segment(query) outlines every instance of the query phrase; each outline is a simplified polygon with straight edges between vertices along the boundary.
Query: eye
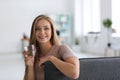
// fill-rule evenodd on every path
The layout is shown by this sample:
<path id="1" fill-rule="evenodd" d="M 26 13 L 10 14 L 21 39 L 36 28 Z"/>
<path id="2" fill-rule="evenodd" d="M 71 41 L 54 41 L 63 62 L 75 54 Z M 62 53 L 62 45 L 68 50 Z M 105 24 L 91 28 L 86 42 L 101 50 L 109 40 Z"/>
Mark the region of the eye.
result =
<path id="1" fill-rule="evenodd" d="M 42 29 L 38 28 L 35 28 L 35 31 L 40 31 Z"/>
<path id="2" fill-rule="evenodd" d="M 46 30 L 50 29 L 46 27 L 45 30 Z"/>
<path id="3" fill-rule="evenodd" d="M 44 27 L 45 30 L 49 30 L 50 28 L 47 26 Z"/>

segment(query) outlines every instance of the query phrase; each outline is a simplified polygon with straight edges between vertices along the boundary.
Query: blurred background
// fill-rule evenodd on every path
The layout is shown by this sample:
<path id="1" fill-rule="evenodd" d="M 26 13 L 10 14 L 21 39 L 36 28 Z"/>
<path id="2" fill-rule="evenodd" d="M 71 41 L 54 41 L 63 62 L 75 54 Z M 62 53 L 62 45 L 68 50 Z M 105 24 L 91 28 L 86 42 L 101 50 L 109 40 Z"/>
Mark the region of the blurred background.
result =
<path id="1" fill-rule="evenodd" d="M 0 75 L 0 80 L 21 80 L 23 79 L 24 71 L 24 62 L 22 53 L 23 49 L 23 47 L 28 45 L 28 43 L 30 35 L 31 26 L 34 18 L 39 15 L 41 14 L 45 14 L 49 16 L 54 20 L 56 28 L 59 33 L 59 36 L 61 40 L 62 44 L 66 44 L 70 46 L 74 51 L 76 55 L 80 58 L 84 58 L 103 57 L 113 57 L 120 56 L 120 45 L 119 47 L 120 41 L 120 9 L 119 11 L 120 4 L 119 6 L 120 1 L 118 0 L 50 0 L 0 0 L 0 52 L 0 62 L 1 68 L 0 66 L 0 71 L 1 77 Z M 112 23 L 109 28 L 107 26 L 107 29 L 103 23 L 104 19 L 109 19 Z M 7 77 L 4 76 L 9 76 Z"/>

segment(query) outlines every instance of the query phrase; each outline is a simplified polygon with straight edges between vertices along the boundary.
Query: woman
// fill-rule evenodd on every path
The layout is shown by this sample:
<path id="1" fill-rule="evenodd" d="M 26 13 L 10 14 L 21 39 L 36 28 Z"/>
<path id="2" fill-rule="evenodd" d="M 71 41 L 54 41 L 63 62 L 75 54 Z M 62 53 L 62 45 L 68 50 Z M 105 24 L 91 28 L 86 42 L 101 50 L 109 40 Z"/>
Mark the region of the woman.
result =
<path id="1" fill-rule="evenodd" d="M 26 68 L 25 73 L 24 80 L 44 80 L 44 72 L 43 67 L 44 69 L 44 63 L 47 61 L 51 61 L 56 67 L 58 69 L 65 75 L 71 78 L 76 79 L 79 77 L 79 62 L 78 58 L 74 56 L 73 52 L 68 46 L 64 45 L 60 45 L 58 39 L 55 28 L 51 19 L 51 18 L 45 15 L 41 15 L 37 17 L 36 17 L 34 21 L 33 22 L 31 30 L 30 42 L 29 45 L 35 44 L 34 45 L 36 50 L 35 55 L 35 57 L 31 55 L 28 55 L 28 52 L 24 51 L 23 53 L 24 53 Z"/>

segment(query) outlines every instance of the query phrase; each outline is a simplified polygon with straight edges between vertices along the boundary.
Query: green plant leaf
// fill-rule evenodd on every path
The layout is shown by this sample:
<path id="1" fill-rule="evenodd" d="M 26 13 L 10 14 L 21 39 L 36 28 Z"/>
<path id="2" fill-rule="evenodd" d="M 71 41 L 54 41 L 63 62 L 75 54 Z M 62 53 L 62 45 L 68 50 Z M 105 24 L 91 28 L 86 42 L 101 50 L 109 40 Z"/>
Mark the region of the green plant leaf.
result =
<path id="1" fill-rule="evenodd" d="M 108 19 L 103 20 L 103 23 L 104 27 L 109 28 L 111 27 L 112 23 L 111 19 L 107 18 Z"/>

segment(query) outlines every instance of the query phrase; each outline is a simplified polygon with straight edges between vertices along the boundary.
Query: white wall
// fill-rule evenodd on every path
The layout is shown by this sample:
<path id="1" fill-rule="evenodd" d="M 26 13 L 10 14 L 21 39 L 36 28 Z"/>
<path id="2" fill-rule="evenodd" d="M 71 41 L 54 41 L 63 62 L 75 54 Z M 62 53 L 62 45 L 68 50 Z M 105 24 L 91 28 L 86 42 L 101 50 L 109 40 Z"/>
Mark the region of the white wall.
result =
<path id="1" fill-rule="evenodd" d="M 113 17 L 111 15 L 111 8 L 112 10 L 111 5 L 111 0 L 101 0 L 101 22 L 102 23 L 104 19 L 109 18 Z M 100 49 L 103 53 L 107 45 L 108 41 L 108 34 L 110 34 L 110 32 L 108 32 L 108 28 L 107 30 L 101 23 L 101 32 L 100 43 Z"/>
<path id="2" fill-rule="evenodd" d="M 85 38 L 85 36 L 83 36 L 83 31 L 82 33 L 83 28 L 82 30 L 83 24 L 83 20 L 80 19 L 84 19 L 82 18 L 84 17 L 80 16 L 84 14 L 80 12 L 83 12 L 82 4 L 80 4 L 84 1 L 82 0 L 75 0 L 75 15 L 74 13 L 75 19 L 75 30 L 76 30 L 75 32 L 79 30 L 82 32 L 76 33 L 81 37 L 79 37 L 80 39 L 81 51 L 89 52 L 90 54 L 90 52 L 93 53 L 101 54 L 101 53 L 103 54 L 105 50 L 106 45 L 107 47 L 108 36 L 107 38 L 108 34 L 109 34 L 107 29 L 105 28 L 104 27 L 102 23 L 103 21 L 103 19 L 107 18 L 111 18 L 111 0 L 100 0 L 100 11 L 101 21 L 100 19 L 101 27 L 101 31 L 100 38 L 99 36 L 96 42 L 94 40 L 96 39 L 92 37 L 88 37 L 88 40 L 90 44 L 87 44 Z M 80 13 L 82 14 L 77 14 Z"/>
<path id="3" fill-rule="evenodd" d="M 0 3 L 0 11 L 1 9 L 0 14 L 0 53 L 11 52 L 21 52 L 21 40 L 23 32 L 25 32 L 29 37 L 31 25 L 33 20 L 37 15 L 42 14 L 63 14 L 61 13 L 65 14 L 68 13 L 72 15 L 73 13 L 73 2 L 75 1 L 71 0 L 1 0 Z"/>

